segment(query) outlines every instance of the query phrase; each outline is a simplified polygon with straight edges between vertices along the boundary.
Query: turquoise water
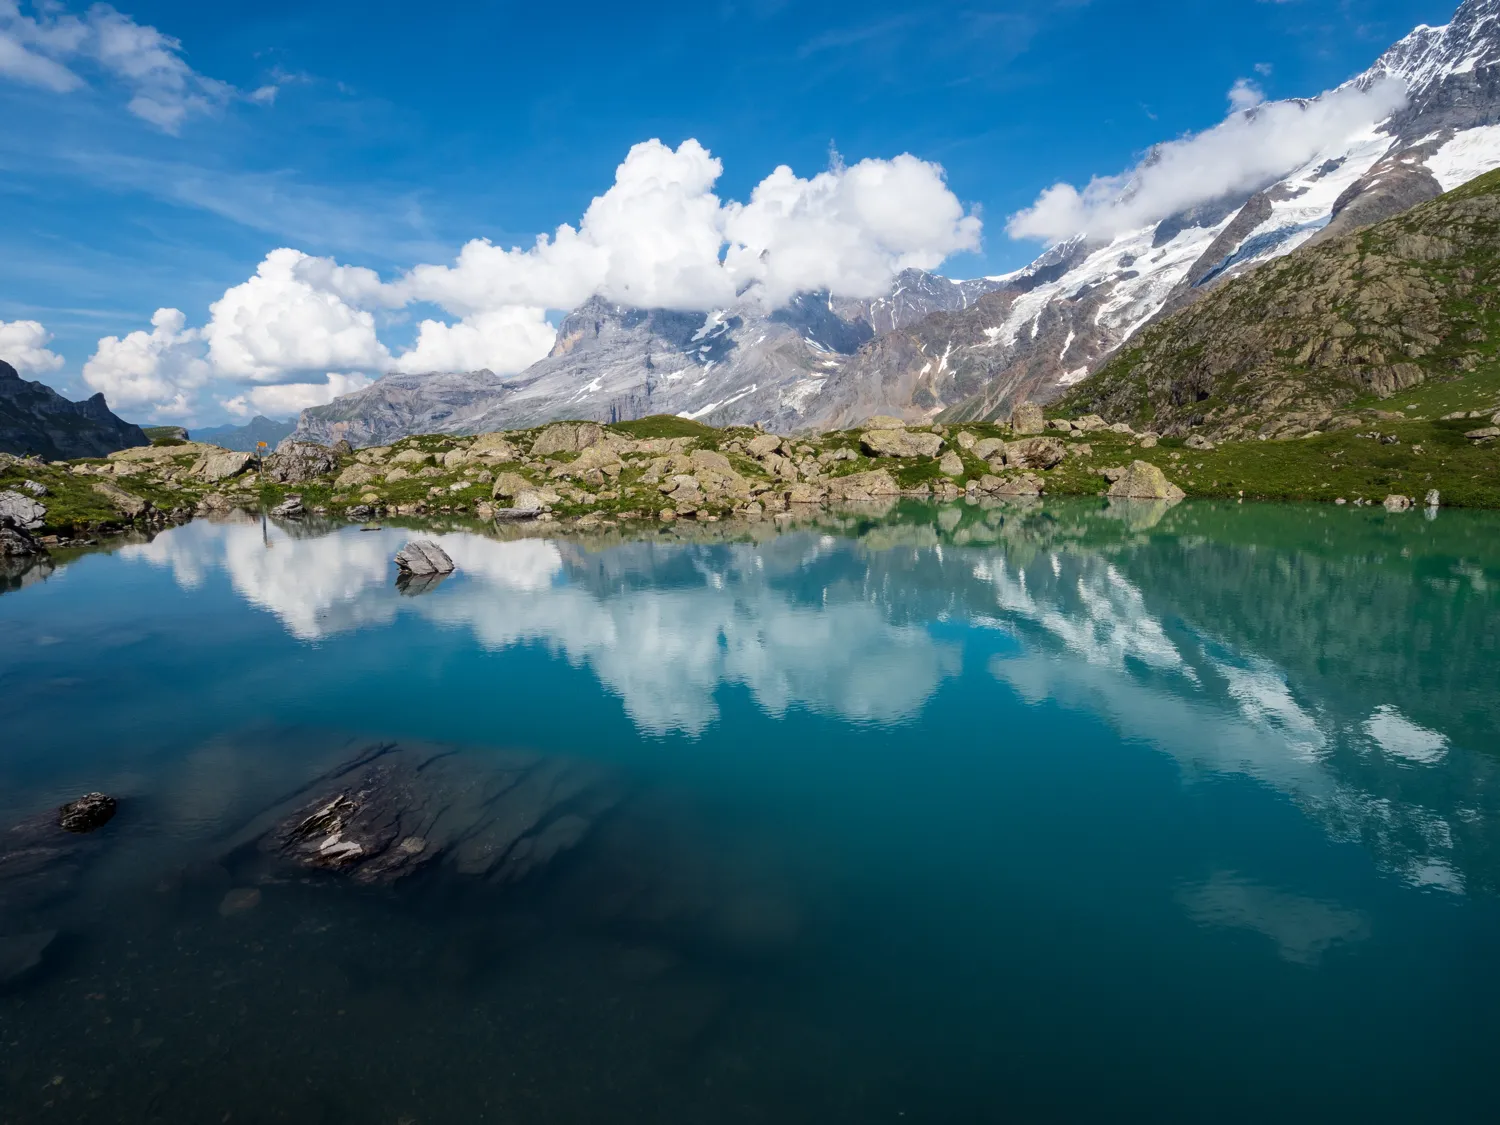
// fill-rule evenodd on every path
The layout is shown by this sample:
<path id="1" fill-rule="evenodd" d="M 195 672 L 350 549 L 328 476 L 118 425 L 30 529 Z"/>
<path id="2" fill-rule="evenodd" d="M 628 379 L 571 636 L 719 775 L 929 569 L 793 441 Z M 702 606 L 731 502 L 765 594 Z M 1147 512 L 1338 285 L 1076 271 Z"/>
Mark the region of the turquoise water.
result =
<path id="1" fill-rule="evenodd" d="M 1495 1114 L 1494 1020 L 1500 1008 L 1500 516 L 1194 503 L 1169 510 L 1077 503 L 1023 510 L 959 505 L 820 517 L 801 526 L 677 528 L 641 539 L 495 538 L 470 529 L 434 530 L 459 572 L 427 592 L 398 589 L 391 559 L 410 529 L 199 522 L 9 579 L 0 615 L 0 827 L 96 789 L 122 802 L 74 889 L 25 924 L 59 931 L 41 966 L 0 993 L 0 1121 L 570 1122 L 1473 1121 Z M 440 861 L 390 889 L 240 864 L 225 843 L 299 787 L 375 740 L 456 748 L 454 769 L 480 775 L 517 749 L 608 775 L 618 799 L 591 818 L 579 843 L 513 884 L 463 878 Z"/>

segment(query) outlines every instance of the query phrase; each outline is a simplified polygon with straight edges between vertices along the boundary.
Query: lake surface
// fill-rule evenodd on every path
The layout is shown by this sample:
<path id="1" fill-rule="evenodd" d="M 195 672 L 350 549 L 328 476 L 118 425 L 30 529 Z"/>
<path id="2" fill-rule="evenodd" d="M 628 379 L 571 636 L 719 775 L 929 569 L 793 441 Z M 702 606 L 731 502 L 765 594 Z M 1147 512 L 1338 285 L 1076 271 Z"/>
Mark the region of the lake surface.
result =
<path id="1" fill-rule="evenodd" d="M 667 1123 L 1465 1121 L 1493 1118 L 1500 1086 L 1493 1041 L 1500 986 L 1500 515 L 1203 503 L 1116 509 L 1092 502 L 1025 508 L 920 505 L 813 517 L 799 525 L 676 527 L 640 538 L 497 538 L 472 527 L 431 528 L 460 569 L 433 589 L 398 588 L 392 557 L 411 529 L 202 521 L 10 579 L 0 602 L 0 827 L 99 789 L 121 800 L 70 892 L 24 916 L 0 917 L 0 937 L 42 926 L 59 932 L 39 968 L 0 993 L 0 1122 Z M 433 749 L 453 778 L 485 778 L 515 756 L 589 777 L 604 800 L 567 806 L 568 839 L 506 881 L 466 873 L 445 855 L 389 887 L 243 861 L 247 826 L 374 742 Z"/>

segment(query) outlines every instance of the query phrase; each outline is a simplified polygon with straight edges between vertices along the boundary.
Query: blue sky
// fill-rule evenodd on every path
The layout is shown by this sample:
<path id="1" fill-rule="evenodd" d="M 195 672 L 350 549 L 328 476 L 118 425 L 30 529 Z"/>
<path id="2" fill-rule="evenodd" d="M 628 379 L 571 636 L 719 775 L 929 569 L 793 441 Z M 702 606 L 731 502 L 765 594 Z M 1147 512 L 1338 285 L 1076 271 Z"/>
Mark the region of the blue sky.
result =
<path id="1" fill-rule="evenodd" d="M 695 137 L 724 167 L 713 189 L 721 199 L 742 200 L 781 163 L 808 178 L 828 167 L 832 146 L 846 164 L 907 153 L 944 168 L 949 190 L 985 226 L 979 248 L 951 256 L 942 272 L 961 277 L 1018 268 L 1039 246 L 1007 237 L 1004 221 L 1052 184 L 1125 170 L 1146 146 L 1221 121 L 1233 82 L 1252 77 L 1270 98 L 1316 94 L 1360 70 L 1416 23 L 1446 23 L 1457 0 L 1221 0 L 1216 4 L 1114 0 L 1010 0 L 969 4 L 755 0 L 641 5 L 397 4 L 387 0 L 194 4 L 141 0 L 119 6 L 132 23 L 177 40 L 190 77 L 163 97 L 168 110 L 129 108 L 142 83 L 92 57 L 52 52 L 77 80 L 0 73 L 1 321 L 41 321 L 63 366 L 34 374 L 76 397 L 88 392 L 79 374 L 100 337 L 146 329 L 157 308 L 181 309 L 188 328 L 205 323 L 209 304 L 252 275 L 268 251 L 284 246 L 375 270 L 386 280 L 421 262 L 447 263 L 470 238 L 520 246 L 582 215 L 635 143 L 658 137 L 669 147 Z M 415 319 L 387 308 L 380 325 L 393 347 L 413 339 Z"/>

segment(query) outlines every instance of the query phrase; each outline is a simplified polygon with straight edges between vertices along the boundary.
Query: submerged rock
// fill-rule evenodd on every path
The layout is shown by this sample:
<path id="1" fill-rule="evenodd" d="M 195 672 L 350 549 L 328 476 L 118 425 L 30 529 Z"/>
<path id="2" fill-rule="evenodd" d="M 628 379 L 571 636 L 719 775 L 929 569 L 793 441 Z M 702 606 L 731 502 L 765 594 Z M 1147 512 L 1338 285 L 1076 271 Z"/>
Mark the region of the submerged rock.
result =
<path id="1" fill-rule="evenodd" d="M 46 930 L 38 932 L 9 936 L 0 936 L 0 989 L 5 989 L 21 982 L 41 965 L 43 959 L 57 938 L 57 930 Z"/>
<path id="2" fill-rule="evenodd" d="M 433 541 L 423 539 L 409 541 L 396 555 L 394 561 L 403 573 L 418 576 L 451 574 L 455 569 L 455 564 L 443 549 Z"/>
<path id="3" fill-rule="evenodd" d="M 518 881 L 583 841 L 599 816 L 619 800 L 619 787 L 605 770 L 590 764 L 526 754 L 466 754 L 382 743 L 370 748 L 281 807 L 269 811 L 231 845 L 230 857 L 252 853 L 277 865 L 333 873 L 363 884 L 391 884 L 423 868 L 439 867 L 452 874 L 504 883 Z"/>
<path id="4" fill-rule="evenodd" d="M 58 811 L 58 825 L 66 831 L 78 834 L 84 834 L 92 832 L 108 823 L 116 813 L 118 805 L 116 798 L 99 792 L 93 792 L 62 806 Z"/>

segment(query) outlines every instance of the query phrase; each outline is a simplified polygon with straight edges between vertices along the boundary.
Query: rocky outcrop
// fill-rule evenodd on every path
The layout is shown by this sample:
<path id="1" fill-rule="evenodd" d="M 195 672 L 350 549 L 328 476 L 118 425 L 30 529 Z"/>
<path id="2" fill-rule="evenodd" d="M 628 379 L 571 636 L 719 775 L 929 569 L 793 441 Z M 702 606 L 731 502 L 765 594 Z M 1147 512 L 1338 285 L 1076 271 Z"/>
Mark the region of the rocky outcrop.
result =
<path id="1" fill-rule="evenodd" d="M 76 834 L 85 834 L 95 831 L 111 821 L 116 814 L 118 807 L 117 799 L 100 792 L 92 792 L 60 807 L 58 811 L 58 825 L 65 831 Z"/>
<path id="2" fill-rule="evenodd" d="M 0 452 L 22 455 L 34 454 L 48 460 L 104 456 L 113 451 L 132 446 L 145 446 L 150 443 L 142 429 L 119 418 L 110 411 L 102 393 L 82 402 L 70 401 L 43 383 L 23 380 L 14 367 L 0 357 Z"/>
<path id="3" fill-rule="evenodd" d="M 108 481 L 99 481 L 93 484 L 93 491 L 102 496 L 120 513 L 130 519 L 136 519 L 146 514 L 153 507 L 146 499 L 129 492 Z"/>

